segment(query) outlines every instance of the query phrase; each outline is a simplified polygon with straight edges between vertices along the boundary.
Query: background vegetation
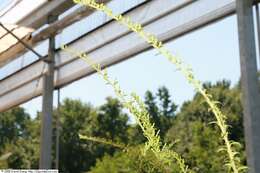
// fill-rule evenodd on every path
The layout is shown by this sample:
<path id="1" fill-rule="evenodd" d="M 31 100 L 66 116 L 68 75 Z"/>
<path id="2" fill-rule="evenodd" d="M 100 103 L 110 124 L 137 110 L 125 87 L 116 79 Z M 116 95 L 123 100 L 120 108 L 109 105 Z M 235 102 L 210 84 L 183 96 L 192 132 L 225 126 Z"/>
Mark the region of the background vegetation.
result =
<path id="1" fill-rule="evenodd" d="M 128 114 L 117 99 L 108 97 L 104 105 L 97 107 L 84 103 L 80 100 L 64 99 L 60 108 L 61 125 L 60 144 L 60 172 L 65 173 L 79 173 L 83 172 L 104 173 L 116 173 L 129 172 L 134 173 L 153 172 L 160 173 L 153 165 L 155 164 L 152 153 L 147 153 L 144 157 L 140 153 L 140 148 L 145 140 L 140 129 L 136 124 L 130 123 Z M 195 172 L 216 173 L 228 172 L 223 165 L 226 156 L 218 150 L 221 143 L 217 127 L 210 123 L 215 119 L 201 95 L 197 94 L 189 101 L 178 107 L 174 102 L 174 93 L 171 95 L 166 87 L 161 87 L 154 93 L 147 91 L 144 98 L 147 109 L 157 129 L 160 129 L 160 135 L 164 142 L 170 143 L 176 152 L 180 153 L 184 158 L 189 167 Z M 10 152 L 12 155 L 5 160 L 0 160 L 0 168 L 38 168 L 39 153 L 40 121 L 41 112 L 34 119 L 22 108 L 18 107 L 0 114 L 0 156 Z M 231 125 L 230 131 L 231 133 L 230 138 L 241 143 L 241 151 L 243 162 L 245 162 L 242 111 L 240 85 L 232 87 L 228 81 L 223 80 L 214 84 L 205 82 L 204 87 L 213 95 L 215 99 L 221 103 L 221 108 L 228 117 L 228 124 Z M 131 146 L 128 152 L 107 145 L 79 139 L 78 133 L 114 140 L 113 141 L 130 145 Z M 179 172 L 174 165 L 166 172 Z M 57 114 L 57 110 L 54 110 L 54 118 Z"/>

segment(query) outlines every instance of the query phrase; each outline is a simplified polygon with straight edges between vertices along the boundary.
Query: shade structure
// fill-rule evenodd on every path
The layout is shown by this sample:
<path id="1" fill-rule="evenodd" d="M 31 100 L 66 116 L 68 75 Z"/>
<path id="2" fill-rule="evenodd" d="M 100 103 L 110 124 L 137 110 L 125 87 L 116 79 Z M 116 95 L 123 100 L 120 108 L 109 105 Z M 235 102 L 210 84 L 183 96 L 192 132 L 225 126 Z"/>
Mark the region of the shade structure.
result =
<path id="1" fill-rule="evenodd" d="M 6 52 L 10 49 L 15 47 L 19 45 L 20 44 L 18 39 L 16 39 L 19 38 L 20 40 L 29 41 L 31 38 L 31 34 L 34 30 L 31 28 L 21 26 L 10 24 L 3 24 L 3 28 L 1 25 L 0 28 L 0 56 Z M 8 33 L 7 29 L 8 30 L 11 31 L 17 38 L 14 37 L 12 34 Z M 0 63 L 5 60 L 0 59 Z"/>

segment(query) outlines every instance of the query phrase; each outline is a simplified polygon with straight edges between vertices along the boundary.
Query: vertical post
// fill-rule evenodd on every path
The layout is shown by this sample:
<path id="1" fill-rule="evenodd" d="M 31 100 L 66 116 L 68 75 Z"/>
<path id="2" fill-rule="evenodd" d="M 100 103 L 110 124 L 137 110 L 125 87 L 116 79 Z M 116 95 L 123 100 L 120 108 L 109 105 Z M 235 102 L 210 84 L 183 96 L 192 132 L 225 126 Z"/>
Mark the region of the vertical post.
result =
<path id="1" fill-rule="evenodd" d="M 259 60 L 259 64 L 260 62 L 260 25 L 259 10 L 259 5 L 257 1 L 256 6 L 256 16 L 257 30 L 258 42 L 258 46 Z"/>
<path id="2" fill-rule="evenodd" d="M 49 39 L 49 46 L 48 57 L 44 60 L 47 65 L 47 71 L 43 76 L 43 93 L 42 110 L 41 131 L 40 152 L 40 161 L 39 165 L 40 169 L 51 169 L 52 157 L 52 129 L 53 131 L 52 124 L 53 104 L 53 100 L 54 78 L 54 67 L 55 45 L 55 38 L 56 37 L 52 36 Z M 49 16 L 48 20 L 48 24 L 52 22 L 57 19 L 53 17 L 55 16 Z"/>
<path id="3" fill-rule="evenodd" d="M 56 154 L 55 152 L 56 158 L 55 163 L 55 167 L 58 171 L 59 167 L 59 144 L 60 128 L 60 87 L 57 92 L 58 97 L 57 98 L 58 102 L 57 109 L 56 126 Z"/>
<path id="4" fill-rule="evenodd" d="M 239 35 L 240 58 L 241 70 L 241 78 L 243 99 L 244 111 L 244 122 L 246 145 L 247 161 L 249 168 L 250 173 L 260 173 L 260 111 L 260 97 L 258 80 L 257 75 L 256 51 L 254 31 L 253 10 L 253 0 L 236 0 L 237 8 L 238 29 Z"/>

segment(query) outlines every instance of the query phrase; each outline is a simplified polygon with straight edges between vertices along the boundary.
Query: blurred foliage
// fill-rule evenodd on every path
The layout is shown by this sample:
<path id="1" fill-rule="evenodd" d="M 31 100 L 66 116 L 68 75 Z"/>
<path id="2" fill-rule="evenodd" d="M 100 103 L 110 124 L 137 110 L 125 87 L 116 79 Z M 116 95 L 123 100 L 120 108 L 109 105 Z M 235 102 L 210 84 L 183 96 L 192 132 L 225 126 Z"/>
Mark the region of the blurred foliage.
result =
<path id="1" fill-rule="evenodd" d="M 84 171 L 89 170 L 91 165 L 92 166 L 95 164 L 96 158 L 100 158 L 104 156 L 105 153 L 109 154 L 113 154 L 115 152 L 115 148 L 106 145 L 89 142 L 84 141 L 79 139 L 79 133 L 84 134 L 111 139 L 115 141 L 126 143 L 127 141 L 127 135 L 125 132 L 127 128 L 128 116 L 122 112 L 122 107 L 118 100 L 108 97 L 104 105 L 97 109 L 89 104 L 84 104 L 78 100 L 74 100 L 66 99 L 63 103 L 60 108 L 61 125 L 60 146 L 60 171 L 64 173 L 68 173 L 72 172 L 75 173 Z"/>
<path id="2" fill-rule="evenodd" d="M 0 168 L 38 168 L 39 147 L 37 146 L 39 143 L 39 132 L 37 135 L 37 131 L 39 131 L 39 125 L 37 120 L 32 120 L 29 115 L 25 111 L 23 108 L 18 107 L 8 111 L 0 114 L 0 155 L 8 153 L 12 154 L 8 158 L 0 162 Z"/>
<path id="3" fill-rule="evenodd" d="M 102 159 L 98 159 L 95 167 L 92 168 L 90 172 L 93 173 L 102 173 L 106 172 L 113 173 L 131 173 L 153 173 L 151 172 L 157 173 L 161 173 L 165 172 L 165 168 L 160 165 L 160 164 L 154 155 L 153 152 L 149 151 L 144 155 L 143 156 L 142 150 L 143 146 L 138 146 L 134 147 L 130 147 L 127 151 L 116 152 L 113 156 L 109 155 L 106 154 Z"/>
<path id="4" fill-rule="evenodd" d="M 184 103 L 180 111 L 177 115 L 171 128 L 166 135 L 167 141 L 171 142 L 174 139 L 179 140 L 174 149 L 181 153 L 189 165 L 194 171 L 199 172 L 215 173 L 228 172 L 223 165 L 226 157 L 225 157 L 224 153 L 218 151 L 223 144 L 220 140 L 219 128 L 213 124 L 214 118 L 213 114 L 208 109 L 208 107 L 201 95 L 196 94 L 192 100 Z M 245 162 L 245 157 L 243 152 L 244 148 L 243 123 L 243 113 L 240 97 L 241 97 L 240 92 L 237 87 L 230 88 L 230 83 L 226 81 L 221 81 L 213 85 L 209 83 L 203 85 L 213 96 L 215 100 L 219 101 L 221 110 L 228 116 L 227 121 L 230 126 L 229 130 L 231 140 L 238 141 L 242 144 L 240 149 L 242 156 L 244 164 Z"/>
<path id="5" fill-rule="evenodd" d="M 94 107 L 90 104 L 86 104 L 79 100 L 65 99 L 62 103 L 59 110 L 54 109 L 54 134 L 53 139 L 55 139 L 55 121 L 60 115 L 60 172 L 67 173 L 79 173 L 88 171 L 94 173 L 121 173 L 125 172 L 138 173 L 156 173 L 165 172 L 174 173 L 179 171 L 174 161 L 166 168 L 162 168 L 152 153 L 148 152 L 144 156 L 140 148 L 145 140 L 141 131 L 135 123 L 130 123 L 128 114 L 124 110 L 120 102 L 116 99 L 108 97 L 105 103 L 99 107 Z M 160 135 L 163 140 L 169 144 L 173 143 L 172 148 L 183 156 L 188 165 L 194 172 L 217 173 L 228 172 L 224 166 L 225 155 L 217 150 L 223 143 L 219 138 L 218 127 L 213 124 L 214 118 L 213 114 L 209 111 L 206 103 L 200 94 L 195 94 L 193 99 L 184 103 L 178 110 L 167 88 L 161 87 L 154 93 L 147 91 L 145 95 L 145 102 L 147 109 L 156 128 L 160 130 Z M 0 168 L 38 168 L 39 154 L 40 123 L 41 113 L 38 113 L 35 118 L 31 118 L 29 114 L 22 108 L 18 107 L 6 112 L 0 114 L 0 156 L 10 153 L 12 154 L 5 159 L 0 161 Z M 215 84 L 205 83 L 204 86 L 214 98 L 221 103 L 219 106 L 228 117 L 227 121 L 230 126 L 230 138 L 243 144 L 240 149 L 244 164 L 245 162 L 243 126 L 243 113 L 241 102 L 241 96 L 239 84 L 231 88 L 229 81 L 220 81 Z M 129 144 L 130 148 L 125 152 L 110 146 L 80 139 L 78 135 L 79 133 L 84 135 L 105 138 L 119 143 Z"/>
<path id="6" fill-rule="evenodd" d="M 170 127 L 164 137 L 166 142 L 173 143 L 172 149 L 182 155 L 192 171 L 204 173 L 219 173 L 228 172 L 227 168 L 224 166 L 226 157 L 225 154 L 218 151 L 223 144 L 224 143 L 220 140 L 218 127 L 211 123 L 215 120 L 213 115 L 209 110 L 207 105 L 201 95 L 197 93 L 192 100 L 184 103 L 176 115 L 174 112 L 177 106 L 169 116 L 163 118 L 170 118 L 167 122 L 171 122 Z M 239 141 L 242 145 L 239 150 L 240 150 L 244 164 L 245 163 L 244 144 L 242 108 L 240 91 L 238 86 L 231 88 L 229 81 L 220 81 L 215 84 L 205 83 L 204 86 L 214 98 L 221 103 L 220 107 L 224 113 L 228 116 L 228 122 L 230 126 L 230 136 L 232 140 Z M 145 172 L 141 169 L 137 169 L 133 166 L 146 159 L 139 157 L 138 153 L 132 151 L 132 157 L 128 157 L 129 154 L 122 152 L 113 156 L 106 156 L 103 160 L 99 160 L 97 165 L 92 170 L 98 173 L 105 172 L 106 169 L 113 173 L 118 173 L 122 172 L 123 168 L 128 168 L 128 172 Z M 148 92 L 150 96 L 149 103 L 146 96 L 146 103 L 150 112 L 152 110 L 158 113 L 152 113 L 154 122 L 158 122 L 158 117 L 163 116 L 162 111 L 157 111 L 160 106 L 162 109 L 162 104 L 155 103 L 153 97 L 151 97 L 151 93 Z M 179 172 L 176 165 L 173 162 L 168 172 L 172 173 Z M 161 129 L 162 127 L 158 125 L 160 123 L 155 123 L 157 128 Z M 160 172 L 157 170 L 147 171 L 153 173 Z M 135 140 L 137 135 L 133 135 L 129 134 L 130 137 L 134 136 Z M 152 163 L 149 168 L 155 168 Z M 164 123 L 161 124 L 163 127 Z"/>

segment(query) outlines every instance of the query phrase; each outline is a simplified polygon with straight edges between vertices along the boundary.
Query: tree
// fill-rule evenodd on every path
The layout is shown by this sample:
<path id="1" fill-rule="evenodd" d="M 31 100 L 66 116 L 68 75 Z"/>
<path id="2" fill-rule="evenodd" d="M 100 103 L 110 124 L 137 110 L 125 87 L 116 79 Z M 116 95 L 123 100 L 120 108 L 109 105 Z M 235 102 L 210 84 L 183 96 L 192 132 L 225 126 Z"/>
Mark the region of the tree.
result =
<path id="1" fill-rule="evenodd" d="M 27 137 L 28 137 L 28 133 L 27 124 L 30 120 L 30 118 L 29 114 L 27 114 L 23 108 L 18 107 L 13 109 L 12 109 L 3 113 L 0 113 L 0 153 L 4 148 L 5 144 L 9 143 L 13 143 L 20 138 Z"/>
<path id="2" fill-rule="evenodd" d="M 5 112 L 0 114 L 0 144 L 1 142 L 0 154 L 10 153 L 11 155 L 5 160 L 5 164 L 0 165 L 3 168 L 38 168 L 38 158 L 39 138 L 37 134 L 36 135 L 39 125 L 36 121 L 32 120 L 29 115 L 25 111 L 22 107 L 17 107 Z"/>
<path id="3" fill-rule="evenodd" d="M 147 91 L 145 94 L 145 100 L 146 108 L 149 113 L 151 120 L 155 125 L 156 129 L 160 130 L 160 135 L 163 141 L 163 139 L 166 133 L 172 125 L 175 115 L 177 107 L 177 106 L 171 99 L 171 97 L 169 91 L 165 86 L 158 88 L 158 90 L 154 95 L 151 91 Z M 144 137 L 140 128 L 136 125 L 132 125 L 128 131 L 130 137 L 132 137 L 132 143 L 139 144 L 145 142 L 146 139 Z"/>
<path id="4" fill-rule="evenodd" d="M 158 163 L 152 152 L 148 152 L 145 156 L 141 152 L 142 144 L 146 141 L 139 127 L 135 124 L 128 124 L 128 115 L 124 113 L 122 104 L 116 99 L 108 97 L 105 104 L 97 107 L 84 103 L 79 100 L 65 99 L 62 103 L 58 113 L 57 109 L 54 110 L 54 121 L 59 113 L 61 129 L 60 136 L 60 172 L 68 173 L 72 172 L 77 173 L 90 170 L 94 173 L 111 172 L 132 172 L 157 173 L 164 172 Z M 172 100 L 167 88 L 161 86 L 155 94 L 149 91 L 146 92 L 145 99 L 146 108 L 151 116 L 151 120 L 160 131 L 161 138 L 169 143 L 173 143 L 173 149 L 182 155 L 192 170 L 196 172 L 218 173 L 227 171 L 223 165 L 226 157 L 223 153 L 219 153 L 218 150 L 223 143 L 220 139 L 218 127 L 210 123 L 215 121 L 214 115 L 209 110 L 207 104 L 201 95 L 197 93 L 192 100 L 184 103 L 178 113 L 176 113 L 177 107 Z M 0 156 L 10 152 L 13 154 L 4 161 L 0 161 L 0 168 L 38 168 L 39 156 L 40 120 L 41 112 L 34 120 L 21 108 L 16 108 L 0 114 Z M 241 151 L 244 163 L 246 158 L 243 153 L 244 147 L 243 124 L 242 107 L 240 98 L 241 94 L 239 84 L 231 89 L 229 81 L 220 81 L 215 84 L 205 83 L 204 87 L 212 94 L 214 99 L 220 102 L 219 106 L 227 117 L 227 122 L 230 126 L 230 139 L 238 141 L 242 144 Z M 130 149 L 122 151 L 106 145 L 80 139 L 79 134 L 90 136 L 105 138 L 117 142 L 130 144 Z M 171 173 L 175 173 L 179 172 L 178 167 L 173 162 L 171 167 L 167 168 L 167 172 Z"/>
<path id="5" fill-rule="evenodd" d="M 8 168 L 17 169 L 38 169 L 39 157 L 39 141 L 32 141 L 25 139 L 20 139 L 16 141 L 16 143 L 7 147 L 8 148 L 7 150 L 11 151 L 12 154 L 11 155 L 7 160 L 8 166 Z"/>
<path id="6" fill-rule="evenodd" d="M 108 97 L 106 103 L 99 108 L 95 108 L 89 104 L 85 104 L 78 100 L 65 99 L 58 110 L 54 109 L 54 123 L 53 121 L 54 132 L 53 141 L 55 141 L 55 120 L 59 112 L 61 129 L 60 138 L 60 172 L 72 172 L 77 173 L 88 170 L 95 164 L 97 158 L 101 158 L 106 153 L 113 154 L 116 150 L 112 147 L 79 139 L 79 135 L 80 133 L 92 136 L 96 136 L 105 138 L 120 142 L 127 143 L 128 137 L 126 132 L 128 127 L 128 115 L 122 111 L 122 106 L 118 100 Z M 11 156 L 0 163 L 0 166 L 4 168 L 38 168 L 39 158 L 40 118 L 42 115 L 40 111 L 35 119 L 31 119 L 29 115 L 23 109 L 18 107 L 4 113 L 0 113 L 0 134 L 1 132 L 0 141 L 0 155 L 3 155 L 11 151 Z M 55 157 L 53 151 L 53 161 Z"/>
<path id="7" fill-rule="evenodd" d="M 78 100 L 74 100 L 66 99 L 62 104 L 59 110 L 60 110 L 61 124 L 62 128 L 60 138 L 60 164 L 61 172 L 67 173 L 71 172 L 78 173 L 84 171 L 88 171 L 92 165 L 94 166 L 97 158 L 101 158 L 106 153 L 112 154 L 116 151 L 112 147 L 83 140 L 79 139 L 79 134 L 83 134 L 89 136 L 101 137 L 109 139 L 120 142 L 126 142 L 127 138 L 126 132 L 128 119 L 128 115 L 122 112 L 122 107 L 118 100 L 108 97 L 106 103 L 99 108 L 95 108 L 89 104 L 84 104 Z"/>
<path id="8" fill-rule="evenodd" d="M 97 112 L 90 104 L 84 104 L 79 100 L 65 99 L 61 105 L 59 109 L 59 114 L 61 123 L 60 142 L 60 154 L 59 158 L 60 158 L 59 162 L 61 172 L 68 173 L 73 172 L 78 173 L 88 169 L 95 161 L 95 158 L 92 157 L 93 155 L 89 146 L 84 145 L 84 143 L 80 140 L 78 136 L 80 132 L 88 127 L 90 123 L 90 117 Z M 57 111 L 54 112 L 57 114 Z"/>
<path id="9" fill-rule="evenodd" d="M 195 94 L 194 98 L 190 101 L 184 103 L 180 111 L 177 115 L 172 127 L 168 132 L 166 136 L 167 140 L 171 142 L 175 140 L 180 140 L 174 147 L 177 152 L 181 153 L 187 162 L 194 171 L 199 172 L 218 173 L 227 172 L 226 167 L 223 167 L 225 159 L 225 153 L 217 152 L 223 144 L 220 139 L 220 135 L 218 127 L 211 123 L 215 121 L 214 115 L 210 111 L 207 105 L 201 95 Z M 204 87 L 210 92 L 215 100 L 219 101 L 219 106 L 223 112 L 227 117 L 227 123 L 232 126 L 229 128 L 230 132 L 230 139 L 240 142 L 242 145 L 241 152 L 243 160 L 245 161 L 243 153 L 244 148 L 243 121 L 242 107 L 240 97 L 240 90 L 236 87 L 230 89 L 230 83 L 226 81 L 221 81 L 213 85 L 209 83 L 204 84 Z"/>
<path id="10" fill-rule="evenodd" d="M 210 111 L 207 104 L 201 95 L 197 93 L 192 100 L 184 103 L 181 108 L 179 113 L 175 116 L 175 112 L 176 106 L 171 106 L 175 109 L 169 109 L 171 104 L 166 104 L 171 102 L 170 99 L 165 99 L 158 104 L 156 97 L 151 92 L 147 92 L 146 97 L 146 102 L 149 111 L 156 125 L 160 124 L 160 126 L 167 125 L 171 126 L 166 135 L 165 140 L 173 145 L 172 149 L 183 156 L 186 162 L 194 172 L 220 173 L 227 172 L 227 167 L 223 166 L 225 163 L 225 153 L 217 152 L 224 143 L 220 139 L 219 128 L 212 124 L 215 120 L 214 116 Z M 224 80 L 216 83 L 217 84 L 205 83 L 204 87 L 212 94 L 214 99 L 220 102 L 219 106 L 227 117 L 227 122 L 231 125 L 230 129 L 230 139 L 241 142 L 242 146 L 240 149 L 243 161 L 245 162 L 244 149 L 243 128 L 242 124 L 243 120 L 242 112 L 242 107 L 240 97 L 240 91 L 238 87 L 231 88 L 229 82 Z M 131 154 L 122 152 L 114 155 L 115 156 L 106 156 L 97 162 L 96 166 L 92 169 L 94 173 L 100 173 L 108 171 L 112 172 L 145 172 L 142 168 L 153 168 L 154 162 L 151 162 L 140 156 L 140 153 L 134 152 L 132 150 Z M 178 167 L 174 162 L 168 172 L 172 173 L 179 172 Z M 167 118 L 172 121 L 170 125 L 164 121 L 163 122 L 160 118 L 168 114 Z M 165 90 L 156 96 L 168 98 L 169 94 L 165 94 Z M 158 170 L 151 170 L 151 172 L 161 172 Z M 140 165 L 140 163 L 145 163 L 144 165 Z M 134 129 L 132 126 L 130 129 Z"/>
<path id="11" fill-rule="evenodd" d="M 91 172 L 92 173 L 107 173 L 105 172 L 114 173 L 164 173 L 163 169 L 158 161 L 152 152 L 148 152 L 144 155 L 143 156 L 142 149 L 143 146 L 135 146 L 137 147 L 128 148 L 128 150 L 126 151 L 122 151 L 116 152 L 113 156 L 109 155 L 106 154 L 102 159 L 98 159 L 97 163 L 96 163 L 95 167 L 92 167 Z M 176 173 L 178 172 L 174 172 L 172 173 Z"/>
<path id="12" fill-rule="evenodd" d="M 92 135 L 99 137 L 105 138 L 106 139 L 110 139 L 116 142 L 120 142 L 127 143 L 128 141 L 128 137 L 126 133 L 128 126 L 128 116 L 127 114 L 122 112 L 123 107 L 119 101 L 119 100 L 109 97 L 107 98 L 106 99 L 106 103 L 103 105 L 98 109 L 98 113 L 91 117 L 91 131 Z"/>

